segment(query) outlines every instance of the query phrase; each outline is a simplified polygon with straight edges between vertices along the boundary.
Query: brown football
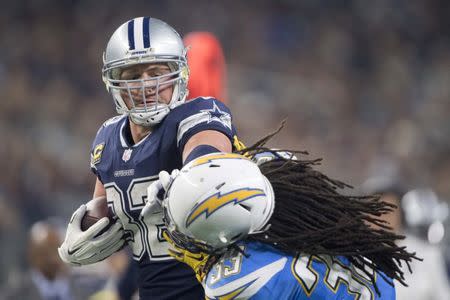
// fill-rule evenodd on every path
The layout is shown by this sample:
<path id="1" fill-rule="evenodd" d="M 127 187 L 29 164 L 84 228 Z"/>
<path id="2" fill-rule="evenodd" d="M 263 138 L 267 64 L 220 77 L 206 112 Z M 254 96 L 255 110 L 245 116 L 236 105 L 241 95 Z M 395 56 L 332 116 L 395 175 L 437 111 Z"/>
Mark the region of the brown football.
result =
<path id="1" fill-rule="evenodd" d="M 86 204 L 87 208 L 86 212 L 81 221 L 81 228 L 84 232 L 99 220 L 104 217 L 108 217 L 110 219 L 110 223 L 108 225 L 100 234 L 107 230 L 115 221 L 115 217 L 112 211 L 108 206 L 107 202 L 106 197 L 102 196 L 103 197 L 98 197 L 91 200 Z"/>

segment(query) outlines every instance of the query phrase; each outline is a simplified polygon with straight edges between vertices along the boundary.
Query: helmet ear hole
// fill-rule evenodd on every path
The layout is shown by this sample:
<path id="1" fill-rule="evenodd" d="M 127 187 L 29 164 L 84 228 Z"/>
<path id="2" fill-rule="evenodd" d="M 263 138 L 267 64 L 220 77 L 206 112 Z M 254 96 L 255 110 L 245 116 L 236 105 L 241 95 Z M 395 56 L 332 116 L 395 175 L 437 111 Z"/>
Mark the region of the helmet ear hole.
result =
<path id="1" fill-rule="evenodd" d="M 239 204 L 241 207 L 250 212 L 251 210 L 252 209 L 248 206 L 241 203 L 242 204 Z"/>

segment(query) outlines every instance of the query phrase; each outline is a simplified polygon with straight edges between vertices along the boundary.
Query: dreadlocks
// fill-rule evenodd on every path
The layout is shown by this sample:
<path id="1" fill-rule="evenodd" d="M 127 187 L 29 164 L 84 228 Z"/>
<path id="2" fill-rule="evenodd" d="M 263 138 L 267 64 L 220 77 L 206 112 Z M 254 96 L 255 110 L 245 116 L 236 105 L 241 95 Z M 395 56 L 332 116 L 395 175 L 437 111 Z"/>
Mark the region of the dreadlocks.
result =
<path id="1" fill-rule="evenodd" d="M 411 272 L 410 263 L 412 259 L 418 259 L 414 253 L 407 252 L 404 247 L 398 247 L 394 242 L 405 237 L 393 233 L 386 221 L 381 220 L 380 216 L 393 210 L 394 205 L 381 201 L 377 195 L 365 196 L 349 196 L 341 194 L 337 190 L 352 186 L 332 179 L 313 168 L 321 163 L 321 159 L 307 160 L 297 159 L 293 157 L 283 158 L 278 155 L 279 151 L 274 151 L 264 147 L 265 143 L 283 127 L 281 126 L 277 132 L 271 134 L 257 142 L 254 146 L 244 149 L 239 152 L 251 157 L 263 152 L 270 152 L 277 158 L 261 164 L 260 169 L 272 184 L 274 190 L 276 202 L 275 209 L 270 221 L 270 226 L 267 231 L 249 237 L 249 239 L 271 244 L 282 251 L 294 255 L 299 252 L 317 255 L 346 256 L 355 267 L 362 270 L 371 280 L 378 294 L 379 292 L 376 283 L 376 273 L 370 270 L 375 270 L 382 276 L 381 272 L 405 285 L 404 275 L 400 267 L 404 261 Z M 294 154 L 303 155 L 308 153 L 297 151 L 288 151 Z"/>

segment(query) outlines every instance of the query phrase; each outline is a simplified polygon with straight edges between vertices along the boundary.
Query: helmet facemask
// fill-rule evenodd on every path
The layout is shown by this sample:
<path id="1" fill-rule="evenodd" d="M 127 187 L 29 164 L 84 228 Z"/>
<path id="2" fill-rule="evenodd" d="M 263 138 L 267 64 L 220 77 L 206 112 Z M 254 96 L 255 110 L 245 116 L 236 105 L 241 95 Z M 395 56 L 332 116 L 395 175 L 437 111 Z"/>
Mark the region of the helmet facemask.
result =
<path id="1" fill-rule="evenodd" d="M 128 114 L 133 122 L 139 125 L 146 126 L 152 126 L 159 123 L 167 114 L 170 110 L 183 103 L 187 95 L 187 75 L 188 71 L 186 62 L 180 59 L 168 59 L 166 60 L 151 60 L 150 64 L 167 64 L 170 70 L 169 73 L 149 78 L 128 80 L 124 79 L 119 79 L 124 68 L 121 66 L 104 70 L 103 76 L 106 86 L 113 96 L 118 114 Z M 172 88 L 172 96 L 169 102 L 162 100 L 160 96 L 161 92 L 168 88 Z M 125 64 L 126 68 L 134 65 Z M 150 62 L 143 62 L 140 64 L 147 64 Z M 151 100 L 147 99 L 150 97 L 154 98 Z"/>
<path id="2" fill-rule="evenodd" d="M 103 56 L 103 62 L 102 77 L 108 91 L 112 94 L 117 112 L 121 114 L 128 114 L 135 124 L 143 126 L 153 126 L 161 122 L 170 110 L 183 103 L 188 93 L 187 86 L 189 71 L 186 58 L 186 49 L 180 36 L 171 26 L 155 18 L 139 17 L 124 23 L 114 32 L 109 41 Z M 121 78 L 122 71 L 131 67 L 143 64 L 163 64 L 168 66 L 171 71 L 167 74 L 151 76 L 153 78 Z M 172 97 L 161 102 L 160 93 L 168 87 L 172 87 Z"/>
<path id="3" fill-rule="evenodd" d="M 193 253 L 197 253 L 202 252 L 210 254 L 218 254 L 218 250 L 210 246 L 207 242 L 200 240 L 194 238 L 182 233 L 177 227 L 166 205 L 163 204 L 163 208 L 164 220 L 167 230 L 168 235 L 177 246 L 183 249 L 185 249 Z M 226 249 L 220 249 L 223 251 Z"/>

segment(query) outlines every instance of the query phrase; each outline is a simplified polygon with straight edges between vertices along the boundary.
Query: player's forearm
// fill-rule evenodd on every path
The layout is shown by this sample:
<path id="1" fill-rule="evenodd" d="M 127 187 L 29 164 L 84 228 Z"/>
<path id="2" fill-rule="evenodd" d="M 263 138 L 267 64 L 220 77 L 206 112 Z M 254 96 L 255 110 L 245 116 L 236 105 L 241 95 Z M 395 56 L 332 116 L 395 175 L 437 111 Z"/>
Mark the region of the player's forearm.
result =
<path id="1" fill-rule="evenodd" d="M 222 133 L 218 131 L 210 130 L 206 130 L 198 133 L 194 135 L 189 139 L 184 148 L 183 153 L 183 162 L 185 162 L 188 157 L 192 152 L 195 149 L 199 146 L 204 145 L 208 145 L 213 147 L 219 152 L 232 152 L 232 146 L 230 141 L 228 137 Z"/>
<path id="2" fill-rule="evenodd" d="M 106 196 L 106 191 L 101 181 L 97 178 L 96 181 L 94 189 L 93 198 L 95 198 L 99 197 Z"/>

